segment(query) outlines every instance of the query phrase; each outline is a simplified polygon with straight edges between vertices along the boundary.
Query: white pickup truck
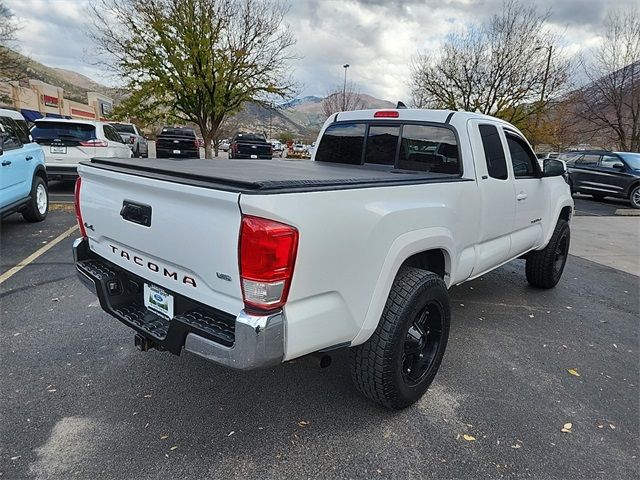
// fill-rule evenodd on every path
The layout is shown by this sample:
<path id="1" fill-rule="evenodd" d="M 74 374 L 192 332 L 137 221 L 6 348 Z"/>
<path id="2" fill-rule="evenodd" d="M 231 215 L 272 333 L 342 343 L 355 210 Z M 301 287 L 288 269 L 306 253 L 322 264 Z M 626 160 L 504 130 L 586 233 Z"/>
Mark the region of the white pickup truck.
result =
<path id="1" fill-rule="evenodd" d="M 526 278 L 534 287 L 551 288 L 559 281 L 567 258 L 573 204 L 561 161 L 547 160 L 542 169 L 524 136 L 510 124 L 488 116 L 464 112 L 402 109 L 345 112 L 332 115 L 321 129 L 312 161 L 291 160 L 253 161 L 96 158 L 80 165 L 76 193 L 76 211 L 82 236 L 73 245 L 78 274 L 97 295 L 103 309 L 136 331 L 135 344 L 142 350 L 153 348 L 179 354 L 185 350 L 231 368 L 244 369 L 271 366 L 310 354 L 326 363 L 330 351 L 350 347 L 353 377 L 358 391 L 388 408 L 402 409 L 421 398 L 436 374 L 447 344 L 450 320 L 448 288 L 484 274 L 513 259 L 526 258 Z"/>

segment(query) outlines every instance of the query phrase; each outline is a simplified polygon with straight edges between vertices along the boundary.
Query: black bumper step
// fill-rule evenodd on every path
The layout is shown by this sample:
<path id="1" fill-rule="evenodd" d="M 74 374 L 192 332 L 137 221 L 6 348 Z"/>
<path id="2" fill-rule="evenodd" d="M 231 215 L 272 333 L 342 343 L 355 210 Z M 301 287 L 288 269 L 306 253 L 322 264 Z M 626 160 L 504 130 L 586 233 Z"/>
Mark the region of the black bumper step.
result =
<path id="1" fill-rule="evenodd" d="M 103 309 L 150 340 L 155 346 L 179 355 L 184 345 L 187 334 L 193 333 L 227 347 L 232 347 L 235 343 L 235 317 L 199 303 L 172 291 L 168 291 L 174 296 L 174 318 L 169 320 L 152 312 L 145 307 L 143 295 L 144 283 L 152 283 L 132 274 L 84 249 L 80 254 L 90 258 L 76 258 L 77 271 L 94 286 Z"/>

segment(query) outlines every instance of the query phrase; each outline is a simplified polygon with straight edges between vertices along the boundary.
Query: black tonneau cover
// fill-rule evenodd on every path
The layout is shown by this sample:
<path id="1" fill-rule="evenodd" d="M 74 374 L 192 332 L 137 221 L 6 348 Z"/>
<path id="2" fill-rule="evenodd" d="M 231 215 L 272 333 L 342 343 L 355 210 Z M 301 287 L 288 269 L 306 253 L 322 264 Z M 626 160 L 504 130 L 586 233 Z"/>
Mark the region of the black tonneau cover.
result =
<path id="1" fill-rule="evenodd" d="M 298 191 L 310 191 L 373 187 L 379 186 L 465 180 L 457 176 L 425 172 L 410 172 L 374 166 L 354 166 L 304 160 L 252 160 L 196 159 L 94 158 L 89 162 L 81 163 L 102 169 L 187 184 L 243 193 L 284 193 Z"/>

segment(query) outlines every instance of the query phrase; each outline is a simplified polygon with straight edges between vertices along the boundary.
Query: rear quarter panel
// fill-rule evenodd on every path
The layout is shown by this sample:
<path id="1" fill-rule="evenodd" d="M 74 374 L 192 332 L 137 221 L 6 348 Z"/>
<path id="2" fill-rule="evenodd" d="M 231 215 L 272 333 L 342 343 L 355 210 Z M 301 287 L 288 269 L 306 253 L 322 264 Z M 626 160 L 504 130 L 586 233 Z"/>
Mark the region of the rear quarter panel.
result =
<path id="1" fill-rule="evenodd" d="M 447 272 L 456 272 L 461 253 L 473 246 L 479 216 L 477 202 L 470 201 L 476 193 L 476 181 L 457 182 L 271 195 L 241 195 L 240 204 L 243 213 L 269 218 L 295 226 L 300 231 L 299 248 L 288 302 L 285 308 L 287 337 L 285 358 L 290 359 L 344 342 L 363 343 L 376 328 L 392 283 L 402 262 L 412 254 L 432 248 L 443 248 L 447 253 Z"/>

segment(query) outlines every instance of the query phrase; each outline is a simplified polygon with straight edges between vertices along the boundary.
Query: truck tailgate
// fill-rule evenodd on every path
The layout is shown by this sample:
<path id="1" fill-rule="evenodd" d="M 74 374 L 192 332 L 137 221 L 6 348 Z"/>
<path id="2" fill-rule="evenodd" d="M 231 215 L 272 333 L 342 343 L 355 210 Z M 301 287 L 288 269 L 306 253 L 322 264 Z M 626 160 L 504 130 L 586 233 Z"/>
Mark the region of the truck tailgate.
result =
<path id="1" fill-rule="evenodd" d="M 156 285 L 235 315 L 242 309 L 243 305 L 239 281 L 238 240 L 241 218 L 238 193 L 205 188 L 153 179 L 81 165 L 78 170 L 82 181 L 80 201 L 82 215 L 91 250 L 100 256 Z M 151 207 L 149 226 L 127 220 L 121 216 L 125 203 Z"/>

